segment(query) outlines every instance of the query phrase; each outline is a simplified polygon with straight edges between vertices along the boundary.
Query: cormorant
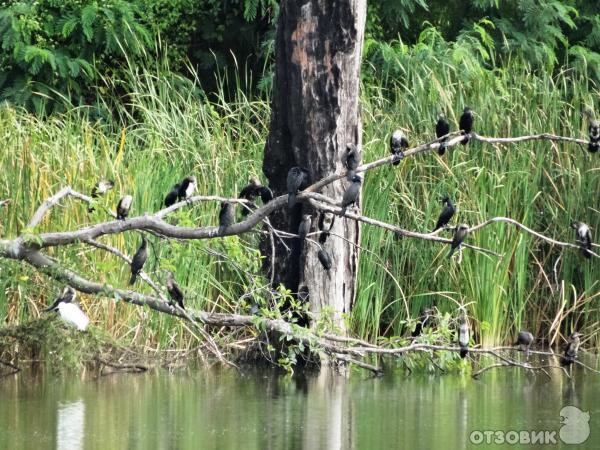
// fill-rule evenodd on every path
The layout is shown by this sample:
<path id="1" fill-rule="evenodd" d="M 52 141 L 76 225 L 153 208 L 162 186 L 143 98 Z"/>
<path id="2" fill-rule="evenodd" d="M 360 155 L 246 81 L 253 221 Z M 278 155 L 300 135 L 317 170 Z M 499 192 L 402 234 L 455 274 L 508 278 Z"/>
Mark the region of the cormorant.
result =
<path id="1" fill-rule="evenodd" d="M 173 273 L 169 271 L 167 277 L 167 282 L 166 286 L 171 300 L 171 304 L 176 303 L 181 309 L 185 309 L 183 304 L 184 296 L 182 291 L 179 286 L 176 282 L 174 278 Z"/>
<path id="2" fill-rule="evenodd" d="M 312 216 L 309 214 L 304 214 L 298 228 L 298 236 L 300 241 L 303 242 L 310 230 L 312 223 Z"/>
<path id="3" fill-rule="evenodd" d="M 529 353 L 530 347 L 534 340 L 534 336 L 528 331 L 521 330 L 518 334 L 517 341 L 512 345 L 519 345 L 524 352 L 527 360 L 529 357 Z"/>
<path id="4" fill-rule="evenodd" d="M 249 203 L 245 205 L 253 209 L 255 206 L 254 201 L 259 194 L 262 187 L 259 181 L 255 176 L 249 179 L 249 184 L 244 187 L 239 193 L 238 198 L 247 199 Z M 242 216 L 246 216 L 250 213 L 250 209 L 243 207 L 242 210 Z"/>
<path id="5" fill-rule="evenodd" d="M 330 212 L 324 212 L 319 215 L 319 230 L 322 232 L 319 237 L 319 241 L 321 244 L 325 243 L 333 226 L 335 215 Z"/>
<path id="6" fill-rule="evenodd" d="M 457 248 L 459 248 L 467 235 L 469 229 L 468 225 L 464 224 L 459 224 L 455 229 L 454 235 L 451 244 L 451 249 L 448 257 L 451 257 Z"/>
<path id="7" fill-rule="evenodd" d="M 467 316 L 465 310 L 461 309 L 460 327 L 459 329 L 458 342 L 460 349 L 460 357 L 465 358 L 468 353 L 469 344 L 470 336 L 470 328 Z"/>
<path id="8" fill-rule="evenodd" d="M 234 204 L 227 202 L 222 202 L 220 211 L 219 216 L 219 228 L 218 233 L 223 234 L 229 226 L 230 227 L 234 222 Z"/>
<path id="9" fill-rule="evenodd" d="M 343 157 L 342 162 L 344 166 L 348 171 L 347 175 L 347 179 L 350 181 L 355 174 L 355 170 L 359 167 L 361 156 L 355 144 L 349 143 L 346 146 L 346 151 Z"/>
<path id="10" fill-rule="evenodd" d="M 45 312 L 54 311 L 58 311 L 61 316 L 61 318 L 78 329 L 82 331 L 86 329 L 89 323 L 89 319 L 77 305 L 74 301 L 76 297 L 76 291 L 70 286 L 66 286 L 61 295 L 55 300 L 53 304 L 44 310 Z"/>
<path id="11" fill-rule="evenodd" d="M 261 186 L 260 190 L 259 191 L 261 199 L 264 205 L 265 204 L 266 204 L 272 200 L 273 200 L 273 193 L 269 187 L 265 186 Z"/>
<path id="12" fill-rule="evenodd" d="M 180 201 L 189 199 L 193 195 L 196 190 L 197 186 L 197 181 L 195 176 L 186 176 L 180 184 L 178 194 L 178 198 Z"/>
<path id="13" fill-rule="evenodd" d="M 288 171 L 287 178 L 288 206 L 289 209 L 291 209 L 295 206 L 296 202 L 296 195 L 298 191 L 303 189 L 307 186 L 308 182 L 308 173 L 305 169 L 295 166 Z"/>
<path id="14" fill-rule="evenodd" d="M 588 148 L 589 152 L 594 153 L 598 152 L 600 148 L 600 120 L 597 120 L 594 118 L 594 114 L 591 108 L 587 107 L 584 111 L 584 115 L 586 115 L 589 122 L 588 128 L 588 132 L 590 143 L 588 144 Z"/>
<path id="15" fill-rule="evenodd" d="M 570 227 L 576 230 L 577 240 L 578 244 L 581 246 L 581 250 L 584 257 L 589 259 L 593 255 L 590 253 L 592 250 L 592 242 L 591 233 L 589 228 L 587 224 L 577 221 L 573 221 Z"/>
<path id="16" fill-rule="evenodd" d="M 356 203 L 360 194 L 361 186 L 362 179 L 358 175 L 354 175 L 351 180 L 352 182 L 344 192 L 342 201 L 341 206 L 343 208 L 342 215 L 346 214 L 346 209 L 350 206 Z"/>
<path id="17" fill-rule="evenodd" d="M 127 195 L 121 198 L 117 206 L 116 212 L 118 220 L 125 220 L 129 213 L 132 204 L 133 198 L 131 195 Z"/>
<path id="18" fill-rule="evenodd" d="M 430 308 L 427 308 L 422 311 L 416 322 L 415 329 L 412 333 L 412 337 L 418 337 L 422 332 L 423 328 L 428 327 L 426 326 L 431 326 L 432 322 L 433 322 L 434 310 Z"/>
<path id="19" fill-rule="evenodd" d="M 442 203 L 444 206 L 440 215 L 438 219 L 435 227 L 432 232 L 434 232 L 441 228 L 445 227 L 449 222 L 455 213 L 455 208 L 449 197 L 445 197 L 442 199 Z"/>
<path id="20" fill-rule="evenodd" d="M 468 135 L 472 131 L 474 119 L 471 108 L 467 106 L 464 109 L 459 121 L 459 129 L 463 131 L 465 135 Z M 465 136 L 465 138 L 461 141 L 462 145 L 466 145 L 469 141 L 469 137 Z"/>
<path id="21" fill-rule="evenodd" d="M 318 258 L 322 266 L 328 271 L 331 269 L 332 265 L 332 261 L 330 256 L 324 249 L 320 249 L 318 253 Z"/>
<path id="22" fill-rule="evenodd" d="M 436 137 L 440 138 L 447 135 L 450 131 L 450 126 L 444 114 L 440 113 L 438 116 L 438 120 L 436 124 Z M 440 156 L 444 155 L 447 147 L 448 138 L 446 137 L 440 141 L 440 146 L 438 149 L 438 153 Z"/>
<path id="23" fill-rule="evenodd" d="M 566 345 L 564 353 L 560 361 L 561 366 L 569 366 L 574 362 L 577 357 L 579 347 L 580 343 L 580 333 L 574 332 L 570 336 Z"/>
<path id="24" fill-rule="evenodd" d="M 181 186 L 180 183 L 174 185 L 172 189 L 167 195 L 164 200 L 164 206 L 168 208 L 169 207 L 176 203 L 178 198 L 180 186 Z"/>
<path id="25" fill-rule="evenodd" d="M 146 238 L 142 234 L 142 241 L 140 246 L 134 255 L 131 262 L 131 277 L 129 281 L 129 285 L 133 285 L 135 282 L 137 277 L 141 271 L 146 261 L 148 255 L 147 246 L 147 242 Z"/>
<path id="26" fill-rule="evenodd" d="M 106 194 L 108 191 L 114 187 L 114 182 L 109 180 L 102 179 L 96 183 L 91 192 L 91 199 L 95 199 Z M 94 207 L 92 205 L 87 209 L 90 213 L 94 211 Z"/>
<path id="27" fill-rule="evenodd" d="M 405 135 L 402 131 L 398 129 L 393 132 L 390 141 L 390 150 L 391 154 L 397 156 L 397 159 L 393 163 L 396 167 L 400 162 L 400 161 L 404 156 L 404 150 L 409 147 L 409 143 Z"/>

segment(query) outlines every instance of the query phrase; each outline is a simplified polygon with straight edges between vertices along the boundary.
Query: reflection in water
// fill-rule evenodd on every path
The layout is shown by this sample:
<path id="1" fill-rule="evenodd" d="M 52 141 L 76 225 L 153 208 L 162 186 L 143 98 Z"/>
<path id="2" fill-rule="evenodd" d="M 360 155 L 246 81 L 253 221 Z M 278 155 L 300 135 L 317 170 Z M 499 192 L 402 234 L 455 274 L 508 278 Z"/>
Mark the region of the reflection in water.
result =
<path id="1" fill-rule="evenodd" d="M 352 373 L 347 379 L 327 371 L 290 378 L 259 370 L 239 371 L 224 368 L 173 375 L 161 372 L 141 375 L 125 374 L 85 381 L 48 377 L 36 379 L 23 374 L 0 381 L 0 449 L 21 450 L 72 449 L 101 450 L 242 449 L 246 450 L 327 449 L 457 449 L 484 448 L 470 443 L 469 436 L 475 430 L 560 430 L 560 410 L 569 404 L 589 413 L 590 436 L 584 448 L 600 448 L 600 376 L 574 368 L 571 382 L 559 371 L 551 371 L 552 377 L 511 368 L 488 372 L 475 382 L 468 375 L 408 376 L 401 370 L 375 379 L 363 373 Z M 590 359 L 587 364 L 598 368 L 598 361 Z"/>
<path id="2" fill-rule="evenodd" d="M 81 450 L 83 446 L 85 415 L 85 405 L 82 399 L 73 402 L 60 404 L 58 410 L 57 433 L 57 450 Z"/>

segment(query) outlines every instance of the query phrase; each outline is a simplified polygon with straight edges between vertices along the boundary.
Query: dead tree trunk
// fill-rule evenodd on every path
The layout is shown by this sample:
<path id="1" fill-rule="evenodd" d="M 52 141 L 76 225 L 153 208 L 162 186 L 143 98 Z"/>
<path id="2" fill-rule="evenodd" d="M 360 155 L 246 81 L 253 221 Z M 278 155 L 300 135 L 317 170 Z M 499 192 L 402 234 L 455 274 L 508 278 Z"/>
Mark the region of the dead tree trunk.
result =
<path id="1" fill-rule="evenodd" d="M 313 181 L 343 170 L 342 157 L 349 142 L 361 148 L 362 136 L 359 103 L 359 77 L 366 11 L 366 0 L 282 0 L 276 39 L 276 70 L 274 84 L 270 129 L 264 152 L 263 170 L 274 193 L 278 195 L 286 193 L 286 175 L 291 166 L 299 166 L 308 170 Z M 318 314 L 326 305 L 334 310 L 337 324 L 341 325 L 341 314 L 349 311 L 355 296 L 358 261 L 359 224 L 351 220 L 336 218 L 331 234 L 323 246 L 333 260 L 333 266 L 328 272 L 320 265 L 317 255 L 319 247 L 309 242 L 301 245 L 297 240 L 290 245 L 290 251 L 277 241 L 274 282 L 283 284 L 294 292 L 305 285 L 308 289 L 311 312 Z M 271 217 L 273 226 L 296 234 L 302 214 L 311 213 L 313 217 L 311 231 L 318 231 L 319 215 L 307 205 L 299 205 L 289 212 L 285 207 Z M 348 182 L 340 180 L 324 188 L 322 193 L 340 201 Z M 270 255 L 266 245 L 265 254 Z"/>

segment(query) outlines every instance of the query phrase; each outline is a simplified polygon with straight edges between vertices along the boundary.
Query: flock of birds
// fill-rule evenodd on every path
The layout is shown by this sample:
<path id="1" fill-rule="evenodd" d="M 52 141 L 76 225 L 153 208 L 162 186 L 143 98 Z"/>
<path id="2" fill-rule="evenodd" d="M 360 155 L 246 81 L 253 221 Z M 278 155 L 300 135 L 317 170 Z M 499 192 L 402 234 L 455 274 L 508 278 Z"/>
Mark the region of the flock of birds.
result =
<path id="1" fill-rule="evenodd" d="M 355 173 L 361 162 L 360 152 L 354 144 L 348 144 L 341 163 L 347 170 L 347 179 L 350 183 L 344 191 L 341 203 L 341 216 L 345 215 L 348 208 L 355 206 L 360 195 L 362 178 Z M 89 320 L 75 302 L 76 292 L 71 286 L 67 286 L 57 300 L 45 311 L 56 311 L 67 321 L 83 331 L 88 326 Z M 288 207 L 290 211 L 297 206 L 297 195 L 310 184 L 309 170 L 295 166 L 288 171 L 286 182 L 288 197 Z M 273 199 L 273 193 L 269 187 L 262 185 L 257 178 L 251 178 L 249 184 L 241 190 L 239 197 L 248 201 L 241 215 L 247 215 L 255 206 L 254 202 L 259 196 L 264 205 Z M 319 244 L 318 259 L 325 270 L 329 271 L 332 266 L 332 258 L 323 247 L 333 226 L 335 215 L 328 211 L 319 216 Z M 188 176 L 174 186 L 165 197 L 163 204 L 167 208 L 179 201 L 190 200 L 197 188 L 196 176 Z M 129 286 L 135 283 L 148 257 L 148 241 L 142 233 L 141 243 L 130 263 L 131 274 Z M 397 166 L 404 157 L 404 152 L 409 146 L 408 139 L 402 130 L 395 130 L 391 136 L 389 146 L 393 157 L 392 165 Z M 583 256 L 591 258 L 592 240 L 589 225 L 575 220 L 570 226 L 576 231 L 578 243 L 581 247 Z M 460 325 L 458 331 L 458 342 L 462 359 L 469 353 L 470 329 L 465 310 L 461 309 Z M 600 121 L 594 119 L 592 111 L 587 108 L 584 112 L 589 121 L 589 152 L 596 153 L 600 147 Z M 436 136 L 440 144 L 438 151 L 439 155 L 445 155 L 451 127 L 445 116 L 440 113 L 435 128 Z M 221 202 L 218 232 L 221 236 L 235 221 L 235 202 Z M 166 284 L 171 306 L 184 309 L 184 294 L 175 280 L 172 272 L 168 272 Z M 457 210 L 448 196 L 442 200 L 442 209 L 432 233 L 446 228 Z M 472 108 L 465 107 L 459 121 L 459 129 L 463 136 L 461 143 L 467 146 L 473 129 L 474 119 Z M 569 338 L 560 363 L 564 366 L 572 365 L 577 355 L 581 335 L 575 331 Z M 454 229 L 449 258 L 460 247 L 468 233 L 469 225 L 459 223 Z M 133 201 L 132 195 L 126 195 L 119 200 L 116 209 L 117 220 L 124 220 L 128 217 Z M 303 214 L 297 232 L 297 237 L 302 244 L 306 240 L 312 226 L 312 214 Z M 104 195 L 114 187 L 114 182 L 102 179 L 94 187 L 91 193 L 92 200 Z M 418 318 L 413 337 L 419 336 L 423 328 L 432 324 L 433 311 L 428 309 Z M 529 331 L 519 331 L 516 344 L 523 348 L 527 357 L 534 338 Z M 94 209 L 93 204 L 88 208 L 91 213 Z"/>

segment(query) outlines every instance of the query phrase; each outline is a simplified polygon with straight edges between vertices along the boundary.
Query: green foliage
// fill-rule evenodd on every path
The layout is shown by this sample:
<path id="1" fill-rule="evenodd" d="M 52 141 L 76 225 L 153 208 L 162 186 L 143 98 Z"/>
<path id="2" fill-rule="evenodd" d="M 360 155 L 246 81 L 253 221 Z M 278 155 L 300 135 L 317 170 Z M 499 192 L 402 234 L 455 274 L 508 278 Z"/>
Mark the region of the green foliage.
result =
<path id="1" fill-rule="evenodd" d="M 134 57 L 142 54 L 151 41 L 150 36 L 138 20 L 138 10 L 134 3 L 121 0 L 111 0 L 106 2 L 41 0 L 36 2 L 4 1 L 0 13 L 0 40 L 2 44 L 0 59 L 0 101 L 7 101 L 24 107 L 39 114 L 51 112 L 64 106 L 65 102 L 77 105 L 89 104 L 93 99 L 92 83 L 97 72 L 106 76 L 114 76 L 119 63 L 127 56 Z"/>

